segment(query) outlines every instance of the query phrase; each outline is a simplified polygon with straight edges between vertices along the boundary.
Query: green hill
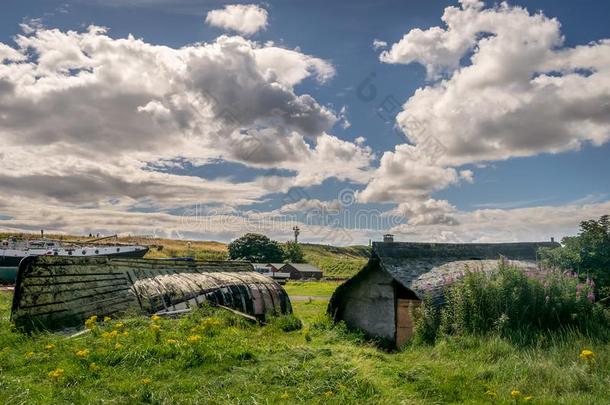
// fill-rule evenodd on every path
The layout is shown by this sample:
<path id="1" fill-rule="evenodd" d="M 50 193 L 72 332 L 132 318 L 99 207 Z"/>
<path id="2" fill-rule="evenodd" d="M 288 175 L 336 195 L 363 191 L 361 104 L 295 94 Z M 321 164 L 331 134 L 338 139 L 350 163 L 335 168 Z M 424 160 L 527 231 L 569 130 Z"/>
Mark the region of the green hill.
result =
<path id="1" fill-rule="evenodd" d="M 305 258 L 307 262 L 315 265 L 323 271 L 326 277 L 336 277 L 347 278 L 352 276 L 358 272 L 366 263 L 370 255 L 370 247 L 366 246 L 359 246 L 337 247 L 328 245 L 308 244 L 302 244 Z"/>

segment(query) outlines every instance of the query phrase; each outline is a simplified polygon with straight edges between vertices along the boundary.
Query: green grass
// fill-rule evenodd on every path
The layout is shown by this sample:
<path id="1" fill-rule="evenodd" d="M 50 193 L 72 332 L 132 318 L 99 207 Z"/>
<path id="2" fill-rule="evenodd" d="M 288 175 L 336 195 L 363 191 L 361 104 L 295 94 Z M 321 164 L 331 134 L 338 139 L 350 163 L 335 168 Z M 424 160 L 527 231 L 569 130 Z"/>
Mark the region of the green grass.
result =
<path id="1" fill-rule="evenodd" d="M 334 290 L 342 283 L 337 281 L 288 281 L 284 288 L 290 296 L 314 296 L 321 297 L 326 296 L 330 298 Z"/>
<path id="2" fill-rule="evenodd" d="M 581 337 L 557 341 L 548 335 L 527 349 L 519 348 L 500 338 L 453 337 L 447 340 L 439 340 L 435 346 L 409 346 L 399 353 L 386 353 L 340 325 L 334 327 L 325 316 L 326 301 L 294 302 L 295 315 L 303 320 L 303 329 L 285 332 L 281 329 L 288 323 L 284 318 L 261 327 L 249 324 L 233 315 L 209 309 L 202 310 L 180 319 L 160 320 L 161 331 L 157 340 L 150 318 L 136 316 L 120 321 L 129 335 L 105 339 L 102 334 L 113 330 L 118 320 L 99 324 L 97 332 L 70 339 L 58 334 L 23 335 L 13 330 L 8 319 L 11 294 L 2 292 L 0 298 L 0 402 L 30 404 L 105 403 L 120 404 L 143 403 L 170 404 L 270 404 L 275 403 L 340 404 L 514 404 L 509 392 L 516 390 L 533 397 L 533 404 L 610 404 L 610 344 L 592 341 Z M 596 352 L 596 363 L 590 368 L 577 356 L 584 347 Z M 310 286 L 303 283 L 289 287 L 293 294 L 304 294 Z M 65 371 L 57 381 L 47 375 L 58 367 Z M 91 352 L 84 358 L 78 358 L 74 352 L 85 349 Z M 199 342 L 189 343 L 188 336 L 201 335 Z M 486 393 L 492 389 L 498 396 L 492 401 Z M 175 339 L 178 344 L 168 344 L 166 339 Z M 117 339 L 124 347 L 114 348 Z M 51 349 L 44 349 L 49 344 L 56 345 Z M 99 369 L 90 368 L 93 361 Z"/>

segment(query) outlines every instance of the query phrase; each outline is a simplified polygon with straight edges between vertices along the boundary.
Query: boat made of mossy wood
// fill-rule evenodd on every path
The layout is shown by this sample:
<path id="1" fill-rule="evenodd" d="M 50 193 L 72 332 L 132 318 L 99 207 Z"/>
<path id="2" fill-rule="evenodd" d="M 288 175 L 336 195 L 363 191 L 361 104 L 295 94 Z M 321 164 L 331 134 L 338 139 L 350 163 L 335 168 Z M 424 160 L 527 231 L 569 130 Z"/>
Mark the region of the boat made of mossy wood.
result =
<path id="1" fill-rule="evenodd" d="M 168 314 L 184 312 L 205 304 L 228 308 L 263 321 L 267 315 L 287 314 L 292 312 L 290 300 L 282 287 L 270 278 L 256 272 L 250 263 L 225 261 L 221 262 L 183 261 L 102 257 L 74 257 L 39 256 L 25 258 L 20 264 L 15 287 L 11 316 L 17 328 L 26 331 L 41 329 L 56 330 L 83 325 L 85 320 L 91 316 L 115 316 L 134 311 L 146 314 Z"/>

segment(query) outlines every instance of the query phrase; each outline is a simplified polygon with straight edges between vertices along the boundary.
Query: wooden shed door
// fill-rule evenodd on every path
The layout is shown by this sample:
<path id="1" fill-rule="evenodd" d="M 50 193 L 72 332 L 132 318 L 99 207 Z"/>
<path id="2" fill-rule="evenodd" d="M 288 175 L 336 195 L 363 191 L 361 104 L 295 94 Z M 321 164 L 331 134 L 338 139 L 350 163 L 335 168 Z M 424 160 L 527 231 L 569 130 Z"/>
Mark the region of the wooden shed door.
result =
<path id="1" fill-rule="evenodd" d="M 412 310 L 416 307 L 420 305 L 420 301 L 408 299 L 397 299 L 396 310 L 396 346 L 400 347 L 412 336 L 414 325 L 412 317 Z"/>

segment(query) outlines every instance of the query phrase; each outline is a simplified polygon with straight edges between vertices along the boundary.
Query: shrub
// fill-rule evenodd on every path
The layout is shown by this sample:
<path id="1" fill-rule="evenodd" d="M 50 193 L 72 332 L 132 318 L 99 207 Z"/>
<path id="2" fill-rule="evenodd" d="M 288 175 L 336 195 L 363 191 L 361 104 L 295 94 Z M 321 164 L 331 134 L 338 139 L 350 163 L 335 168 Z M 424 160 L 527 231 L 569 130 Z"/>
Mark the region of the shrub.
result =
<path id="1" fill-rule="evenodd" d="M 436 339 L 438 332 L 440 323 L 439 322 L 440 315 L 438 310 L 433 305 L 429 297 L 425 297 L 423 303 L 415 309 L 413 314 L 415 323 L 414 334 L 414 343 L 421 343 L 432 344 Z"/>
<path id="2" fill-rule="evenodd" d="M 275 327 L 285 332 L 288 332 L 302 329 L 302 321 L 297 317 L 292 314 L 289 315 L 284 315 L 276 317 L 271 319 L 270 323 Z"/>
<path id="3" fill-rule="evenodd" d="M 301 245 L 296 242 L 289 241 L 283 244 L 282 248 L 284 252 L 284 259 L 288 261 L 288 262 L 301 263 L 305 262 L 303 249 L 302 249 Z"/>
<path id="4" fill-rule="evenodd" d="M 583 277 L 590 278 L 595 281 L 595 291 L 602 299 L 610 300 L 610 216 L 605 214 L 598 220 L 589 220 L 581 222 L 579 235 L 562 239 L 562 246 L 552 249 L 541 249 L 540 255 L 545 265 L 577 272 Z"/>
<path id="5" fill-rule="evenodd" d="M 433 343 L 439 335 L 494 334 L 522 343 L 532 342 L 543 332 L 565 332 L 570 330 L 593 336 L 608 335 L 608 315 L 602 307 L 594 302 L 593 288 L 591 283 L 581 283 L 577 277 L 571 274 L 554 271 L 547 272 L 542 280 L 529 277 L 520 270 L 500 263 L 498 271 L 492 275 L 476 272 L 467 272 L 464 278 L 449 287 L 445 294 L 445 304 L 440 308 L 435 308 L 427 298 L 415 313 L 415 341 Z"/>
<path id="6" fill-rule="evenodd" d="M 228 246 L 229 258 L 232 260 L 242 260 L 252 262 L 282 262 L 284 259 L 284 252 L 278 242 L 274 241 L 263 235 L 251 233 L 247 233 L 241 237 L 231 242 Z"/>

